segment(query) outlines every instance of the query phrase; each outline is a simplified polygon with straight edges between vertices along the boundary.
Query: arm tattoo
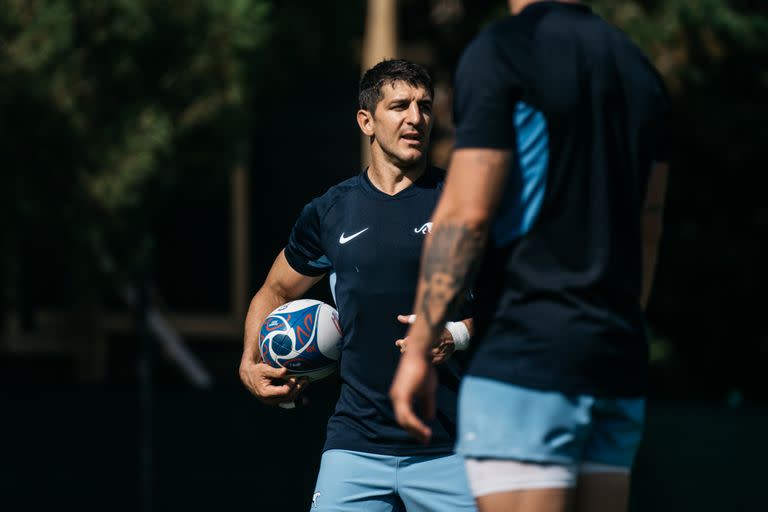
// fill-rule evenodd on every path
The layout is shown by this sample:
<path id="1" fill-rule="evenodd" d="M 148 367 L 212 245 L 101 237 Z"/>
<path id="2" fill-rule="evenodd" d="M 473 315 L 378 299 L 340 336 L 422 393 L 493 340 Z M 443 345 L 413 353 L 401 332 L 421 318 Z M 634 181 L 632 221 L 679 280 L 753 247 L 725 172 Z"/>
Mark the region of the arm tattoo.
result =
<path id="1" fill-rule="evenodd" d="M 425 251 L 422 269 L 422 277 L 424 285 L 419 307 L 433 332 L 439 331 L 447 318 L 458 306 L 472 282 L 477 271 L 485 241 L 485 233 L 471 229 L 465 225 L 446 224 L 438 226 L 431 236 Z"/>

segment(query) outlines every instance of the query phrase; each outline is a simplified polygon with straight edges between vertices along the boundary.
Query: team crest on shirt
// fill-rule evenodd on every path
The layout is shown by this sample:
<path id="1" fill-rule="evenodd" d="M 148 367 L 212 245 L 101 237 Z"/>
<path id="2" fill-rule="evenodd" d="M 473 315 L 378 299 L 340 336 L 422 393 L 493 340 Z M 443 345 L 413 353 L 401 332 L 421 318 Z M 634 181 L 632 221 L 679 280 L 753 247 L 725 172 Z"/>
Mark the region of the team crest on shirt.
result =
<path id="1" fill-rule="evenodd" d="M 424 224 L 419 228 L 415 228 L 414 231 L 416 233 L 420 233 L 425 235 L 430 233 L 432 228 L 433 223 L 432 222 L 428 222 Z"/>
<path id="2" fill-rule="evenodd" d="M 316 508 L 318 506 L 317 504 L 317 500 L 321 495 L 321 493 L 320 492 L 316 492 L 313 494 L 312 501 L 312 508 Z"/>

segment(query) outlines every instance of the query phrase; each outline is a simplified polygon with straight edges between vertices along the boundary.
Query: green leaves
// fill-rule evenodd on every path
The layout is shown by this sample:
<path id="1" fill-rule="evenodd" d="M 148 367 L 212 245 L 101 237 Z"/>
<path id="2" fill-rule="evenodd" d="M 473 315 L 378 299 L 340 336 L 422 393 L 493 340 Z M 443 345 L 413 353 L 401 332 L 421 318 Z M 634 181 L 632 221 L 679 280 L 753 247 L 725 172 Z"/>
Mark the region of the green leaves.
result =
<path id="1" fill-rule="evenodd" d="M 171 121 L 167 114 L 158 108 L 146 107 L 125 121 L 112 144 L 100 149 L 102 165 L 91 172 L 85 172 L 81 175 L 82 183 L 90 198 L 99 210 L 108 213 L 116 213 L 141 206 L 145 191 L 150 179 L 154 173 L 161 172 L 161 155 L 168 154 L 171 146 L 173 130 Z"/>
<path id="2" fill-rule="evenodd" d="M 167 190 L 192 166 L 214 173 L 227 172 L 241 156 L 249 121 L 247 69 L 255 67 L 253 59 L 268 38 L 269 1 L 257 0 L 0 0 L 0 102 L 4 132 L 0 139 L 4 168 L 0 184 L 0 201 L 16 227 L 32 221 L 59 226 L 64 231 L 92 230 L 103 234 L 122 224 L 121 219 L 134 214 L 150 215 L 153 200 L 164 186 Z M 195 157 L 186 155 L 183 148 L 195 146 Z M 61 207 L 70 213 L 62 217 Z"/>
<path id="3" fill-rule="evenodd" d="M 42 2 L 11 2 L 10 9 L 5 9 L 4 32 L 9 33 L 10 37 L 3 35 L 3 46 L 4 66 L 32 72 L 40 70 L 58 56 L 63 48 L 71 47 L 73 13 L 66 1 L 50 1 L 45 7 Z"/>
<path id="4" fill-rule="evenodd" d="M 705 83 L 712 79 L 712 73 L 717 72 L 716 65 L 726 59 L 751 52 L 765 53 L 768 36 L 768 16 L 758 8 L 737 7 L 738 3 L 725 0 L 670 0 L 659 2 L 597 0 L 593 2 L 594 10 L 624 30 L 650 55 L 657 67 L 664 76 L 672 92 L 679 94 L 690 87 Z"/>

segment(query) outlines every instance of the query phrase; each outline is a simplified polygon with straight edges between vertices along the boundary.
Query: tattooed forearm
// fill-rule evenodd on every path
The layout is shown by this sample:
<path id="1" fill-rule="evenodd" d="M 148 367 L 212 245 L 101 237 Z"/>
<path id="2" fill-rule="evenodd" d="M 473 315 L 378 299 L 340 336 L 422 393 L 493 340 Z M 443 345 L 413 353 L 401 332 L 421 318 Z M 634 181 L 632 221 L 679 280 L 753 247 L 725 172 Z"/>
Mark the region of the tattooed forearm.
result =
<path id="1" fill-rule="evenodd" d="M 464 293 L 474 279 L 485 242 L 485 233 L 465 225 L 446 224 L 438 225 L 427 242 L 422 268 L 422 280 L 421 296 L 417 301 L 417 305 L 433 332 L 441 330 L 448 316 L 452 314 L 464 297 Z"/>

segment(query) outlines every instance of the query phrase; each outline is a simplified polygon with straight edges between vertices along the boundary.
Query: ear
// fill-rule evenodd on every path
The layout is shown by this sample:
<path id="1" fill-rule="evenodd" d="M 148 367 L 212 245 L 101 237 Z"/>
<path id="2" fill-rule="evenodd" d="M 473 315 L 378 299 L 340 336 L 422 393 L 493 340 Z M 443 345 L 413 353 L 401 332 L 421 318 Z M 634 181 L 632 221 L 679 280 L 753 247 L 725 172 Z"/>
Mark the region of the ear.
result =
<path id="1" fill-rule="evenodd" d="M 366 110 L 360 109 L 357 113 L 357 120 L 359 127 L 363 134 L 370 137 L 374 135 L 374 123 L 373 114 Z"/>

